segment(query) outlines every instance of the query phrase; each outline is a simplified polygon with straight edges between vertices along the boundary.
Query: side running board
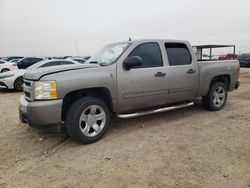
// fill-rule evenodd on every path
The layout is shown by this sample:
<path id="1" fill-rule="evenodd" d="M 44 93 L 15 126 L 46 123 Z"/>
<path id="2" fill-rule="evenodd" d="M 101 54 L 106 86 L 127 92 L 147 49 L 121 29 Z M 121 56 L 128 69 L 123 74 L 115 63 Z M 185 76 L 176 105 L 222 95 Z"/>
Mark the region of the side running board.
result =
<path id="1" fill-rule="evenodd" d="M 186 103 L 178 105 L 162 108 L 160 108 L 152 110 L 145 111 L 129 114 L 117 114 L 117 117 L 120 118 L 132 118 L 146 115 L 158 113 L 169 111 L 170 111 L 183 108 L 189 107 L 194 105 L 194 102 L 188 102 L 190 103 Z"/>

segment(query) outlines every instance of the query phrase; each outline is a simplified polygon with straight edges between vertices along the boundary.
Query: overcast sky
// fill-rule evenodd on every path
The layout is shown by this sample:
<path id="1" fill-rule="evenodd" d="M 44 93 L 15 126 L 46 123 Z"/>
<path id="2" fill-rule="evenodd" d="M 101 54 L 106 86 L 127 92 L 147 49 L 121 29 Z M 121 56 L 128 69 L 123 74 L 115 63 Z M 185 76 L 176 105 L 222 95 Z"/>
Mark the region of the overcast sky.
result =
<path id="1" fill-rule="evenodd" d="M 18 55 L 33 56 L 91 55 L 104 45 L 110 43 L 122 40 L 128 40 L 129 36 L 133 39 L 148 38 L 179 39 L 189 40 L 192 45 L 201 44 L 237 44 L 237 52 L 250 52 L 250 0 L 141 0 L 38 0 L 0 0 L 0 56 Z"/>

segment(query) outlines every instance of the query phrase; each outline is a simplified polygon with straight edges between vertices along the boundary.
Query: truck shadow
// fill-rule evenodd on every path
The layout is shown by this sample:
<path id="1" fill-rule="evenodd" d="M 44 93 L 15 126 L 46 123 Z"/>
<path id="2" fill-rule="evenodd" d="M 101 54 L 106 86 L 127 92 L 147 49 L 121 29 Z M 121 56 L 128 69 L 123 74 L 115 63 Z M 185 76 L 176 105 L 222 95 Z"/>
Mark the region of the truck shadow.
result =
<path id="1" fill-rule="evenodd" d="M 101 140 L 97 143 L 108 142 L 114 140 L 123 135 L 132 134 L 140 130 L 145 127 L 150 128 L 156 127 L 163 123 L 166 123 L 166 126 L 170 126 L 172 122 L 176 121 L 176 119 L 181 120 L 187 117 L 192 116 L 192 114 L 196 113 L 202 114 L 208 112 L 203 108 L 201 100 L 196 100 L 194 106 L 182 109 L 166 112 L 155 114 L 144 116 L 128 119 L 120 119 L 113 116 L 111 122 L 111 127 Z M 34 130 L 30 131 L 42 138 L 45 137 L 53 142 L 56 140 L 57 144 L 48 148 L 53 148 L 63 144 L 65 148 L 66 147 L 75 147 L 82 146 L 83 144 L 75 141 L 68 136 L 65 131 L 58 133 L 47 131 L 34 129 Z"/>

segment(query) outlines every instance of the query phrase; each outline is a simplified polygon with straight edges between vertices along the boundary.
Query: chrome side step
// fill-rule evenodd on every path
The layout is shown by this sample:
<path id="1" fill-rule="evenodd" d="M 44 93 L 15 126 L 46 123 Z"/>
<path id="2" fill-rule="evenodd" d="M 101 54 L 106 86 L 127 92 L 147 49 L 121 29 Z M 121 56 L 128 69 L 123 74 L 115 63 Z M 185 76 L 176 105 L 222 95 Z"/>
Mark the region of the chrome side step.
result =
<path id="1" fill-rule="evenodd" d="M 162 108 L 160 108 L 152 110 L 145 111 L 136 113 L 128 114 L 117 114 L 117 117 L 120 118 L 132 118 L 146 115 L 158 113 L 169 111 L 170 111 L 183 108 L 189 107 L 194 105 L 194 102 L 188 102 L 190 103 L 186 103 L 178 105 Z"/>

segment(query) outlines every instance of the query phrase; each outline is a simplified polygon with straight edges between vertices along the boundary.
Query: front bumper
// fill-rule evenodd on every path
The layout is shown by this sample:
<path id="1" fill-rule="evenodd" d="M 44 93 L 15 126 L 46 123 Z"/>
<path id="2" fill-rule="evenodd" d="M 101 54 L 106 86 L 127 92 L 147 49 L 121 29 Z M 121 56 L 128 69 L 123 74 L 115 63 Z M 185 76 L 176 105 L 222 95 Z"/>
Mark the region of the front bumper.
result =
<path id="1" fill-rule="evenodd" d="M 8 87 L 4 82 L 0 81 L 0 88 L 4 88 L 8 89 Z"/>
<path id="2" fill-rule="evenodd" d="M 30 102 L 25 99 L 24 94 L 20 99 L 19 114 L 20 120 L 22 123 L 26 123 L 33 127 L 41 128 L 51 126 L 61 125 L 62 121 L 61 119 L 62 105 L 62 99 L 57 100 L 41 101 L 36 101 Z"/>
<path id="3" fill-rule="evenodd" d="M 0 79 L 0 88 L 2 88 L 13 89 L 14 87 L 14 80 L 11 78 L 3 78 L 5 79 Z"/>

